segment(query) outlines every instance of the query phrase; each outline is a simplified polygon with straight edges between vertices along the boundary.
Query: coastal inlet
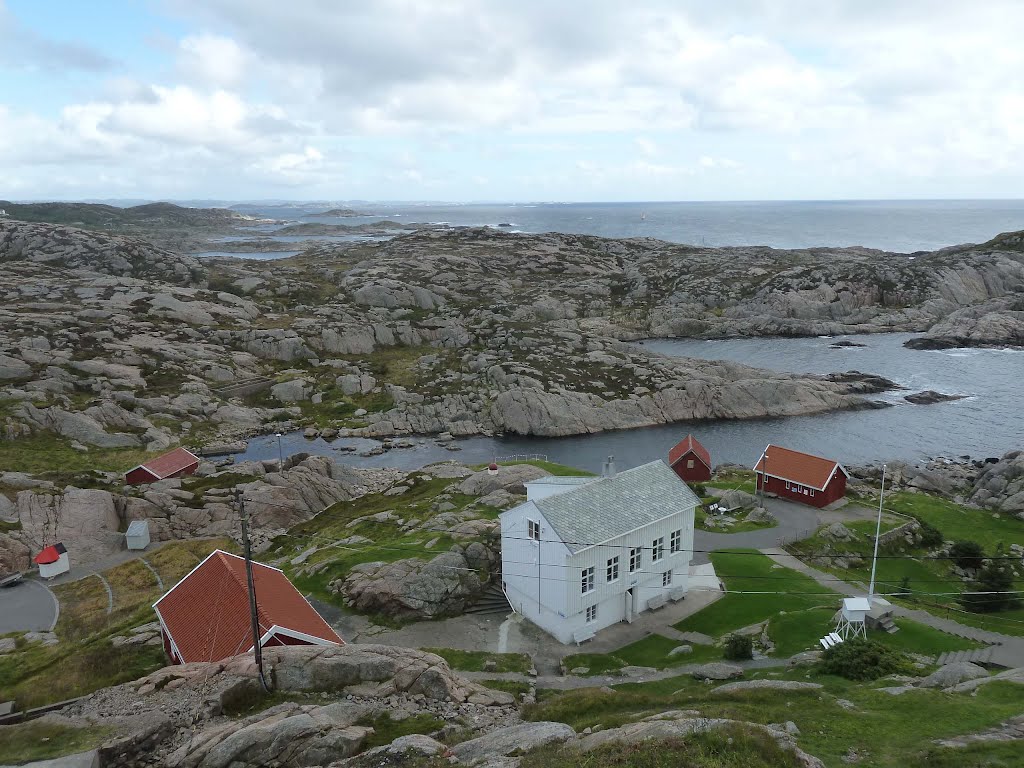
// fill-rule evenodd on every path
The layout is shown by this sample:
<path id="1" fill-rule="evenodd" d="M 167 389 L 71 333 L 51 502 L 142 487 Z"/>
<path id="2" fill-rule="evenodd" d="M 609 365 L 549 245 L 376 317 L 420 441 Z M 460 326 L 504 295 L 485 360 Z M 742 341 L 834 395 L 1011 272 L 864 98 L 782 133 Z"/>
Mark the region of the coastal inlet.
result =
<path id="1" fill-rule="evenodd" d="M 864 334 L 831 338 L 780 338 L 703 341 L 681 340 L 649 340 L 638 344 L 667 355 L 726 360 L 781 371 L 808 373 L 859 370 L 888 377 L 906 389 L 873 397 L 893 406 L 885 409 L 844 411 L 786 418 L 692 422 L 560 438 L 511 436 L 467 438 L 446 443 L 427 437 L 397 438 L 390 449 L 377 453 L 382 444 L 377 440 L 341 438 L 331 442 L 305 439 L 299 431 L 281 437 L 281 451 L 286 455 L 301 451 L 330 456 L 341 462 L 362 467 L 394 466 L 408 469 L 448 459 L 479 463 L 521 454 L 544 454 L 549 460 L 598 471 L 607 455 L 615 455 L 619 467 L 633 467 L 664 456 L 686 431 L 696 432 L 718 461 L 752 465 L 769 441 L 854 464 L 891 459 L 917 460 L 936 456 L 997 456 L 1019 445 L 1020 378 L 1024 375 L 1024 351 L 1001 349 L 912 350 L 902 345 L 915 334 Z M 251 439 L 246 452 L 235 455 L 235 461 L 278 458 L 278 438 L 273 435 Z M 928 390 L 963 397 L 953 401 L 914 406 L 904 396 Z"/>

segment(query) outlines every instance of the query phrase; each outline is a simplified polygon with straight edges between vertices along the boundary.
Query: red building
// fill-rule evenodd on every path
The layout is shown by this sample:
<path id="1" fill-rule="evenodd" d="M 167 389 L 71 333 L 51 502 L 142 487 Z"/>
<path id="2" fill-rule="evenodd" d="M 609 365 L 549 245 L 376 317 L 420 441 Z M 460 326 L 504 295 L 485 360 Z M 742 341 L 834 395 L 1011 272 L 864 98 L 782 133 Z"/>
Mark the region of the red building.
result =
<path id="1" fill-rule="evenodd" d="M 837 461 L 773 445 L 769 445 L 755 465 L 756 488 L 789 500 L 797 501 L 821 508 L 844 497 L 849 474 Z"/>
<path id="2" fill-rule="evenodd" d="M 129 485 L 134 485 L 150 483 L 169 478 L 175 478 L 194 474 L 199 465 L 199 458 L 184 448 L 179 448 L 153 459 L 130 470 L 125 476 L 125 482 Z"/>
<path id="3" fill-rule="evenodd" d="M 669 465 L 681 479 L 687 482 L 702 482 L 710 480 L 712 470 L 710 453 L 692 435 L 688 435 L 669 451 Z"/>
<path id="4" fill-rule="evenodd" d="M 253 647 L 249 597 L 244 559 L 217 549 L 153 605 L 161 627 L 165 652 L 173 664 L 202 661 L 217 661 L 251 651 Z M 339 645 L 345 642 L 325 621 L 279 569 L 253 562 L 252 567 L 261 647 L 288 645 Z"/>

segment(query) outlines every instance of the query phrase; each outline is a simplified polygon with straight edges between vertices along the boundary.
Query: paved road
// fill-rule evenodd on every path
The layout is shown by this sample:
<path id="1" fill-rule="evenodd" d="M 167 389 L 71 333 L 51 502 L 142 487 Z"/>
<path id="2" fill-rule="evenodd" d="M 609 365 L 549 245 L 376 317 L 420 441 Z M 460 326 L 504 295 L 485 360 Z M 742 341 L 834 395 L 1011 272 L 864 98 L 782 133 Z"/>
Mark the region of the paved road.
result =
<path id="1" fill-rule="evenodd" d="M 11 632 L 38 631 L 50 631 L 57 618 L 58 604 L 53 595 L 45 585 L 35 579 L 26 579 L 16 586 L 0 589 L 0 635 Z"/>

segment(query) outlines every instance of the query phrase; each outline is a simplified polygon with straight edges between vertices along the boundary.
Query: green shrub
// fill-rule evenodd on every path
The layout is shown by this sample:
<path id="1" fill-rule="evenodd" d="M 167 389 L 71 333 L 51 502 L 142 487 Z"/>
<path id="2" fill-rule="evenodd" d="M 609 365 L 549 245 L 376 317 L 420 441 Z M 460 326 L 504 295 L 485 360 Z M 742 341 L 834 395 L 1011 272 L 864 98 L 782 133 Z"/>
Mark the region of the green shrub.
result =
<path id="1" fill-rule="evenodd" d="M 942 545 L 944 539 L 942 533 L 936 528 L 925 521 L 919 519 L 920 526 L 919 531 L 922 546 L 929 549 L 938 547 Z"/>
<path id="2" fill-rule="evenodd" d="M 952 546 L 950 550 L 949 555 L 956 565 L 963 569 L 977 569 L 981 568 L 984 557 L 984 551 L 979 543 L 972 541 L 957 541 Z"/>
<path id="3" fill-rule="evenodd" d="M 966 610 L 978 613 L 992 612 L 1010 609 L 1018 606 L 1021 602 L 1014 592 L 1014 580 L 1012 572 L 1004 566 L 990 563 L 979 572 L 977 579 L 970 583 L 967 591 L 960 596 L 961 603 Z"/>
<path id="4" fill-rule="evenodd" d="M 705 485 L 702 483 L 698 483 L 691 486 L 691 490 L 695 493 L 694 494 L 701 498 L 705 497 L 707 493 Z"/>
<path id="5" fill-rule="evenodd" d="M 857 638 L 834 646 L 824 652 L 820 667 L 824 673 L 841 676 L 854 681 L 873 680 L 889 674 L 907 673 L 913 670 L 909 660 L 902 652 L 872 641 Z"/>
<path id="6" fill-rule="evenodd" d="M 726 640 L 723 654 L 726 659 L 735 660 L 751 659 L 753 655 L 753 642 L 751 637 L 734 633 L 729 635 Z"/>

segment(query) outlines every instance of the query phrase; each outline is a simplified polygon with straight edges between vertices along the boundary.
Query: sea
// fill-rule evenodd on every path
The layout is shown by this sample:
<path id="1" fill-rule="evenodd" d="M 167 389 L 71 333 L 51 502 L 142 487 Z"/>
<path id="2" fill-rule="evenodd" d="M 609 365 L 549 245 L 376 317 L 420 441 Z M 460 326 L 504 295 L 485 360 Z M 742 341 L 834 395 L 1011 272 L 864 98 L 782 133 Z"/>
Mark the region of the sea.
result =
<path id="1" fill-rule="evenodd" d="M 980 459 L 1024 448 L 1024 400 L 1018 383 L 1024 378 L 1024 351 L 1010 349 L 910 350 L 902 345 L 912 334 L 877 334 L 832 338 L 774 338 L 707 341 L 654 339 L 639 343 L 650 350 L 673 356 L 735 361 L 772 370 L 811 373 L 857 370 L 889 377 L 904 389 L 875 397 L 890 407 L 775 419 L 701 421 L 565 438 L 506 436 L 466 438 L 446 445 L 425 437 L 411 438 L 412 446 L 369 456 L 380 443 L 364 439 L 307 440 L 300 434 L 255 438 L 237 459 L 269 459 L 299 451 L 324 454 L 353 465 L 412 468 L 451 457 L 470 462 L 535 455 L 597 472 L 608 455 L 623 469 L 666 456 L 669 448 L 691 431 L 712 451 L 713 461 L 751 465 L 769 442 L 858 464 L 894 460 L 916 461 L 967 456 Z M 1024 230 L 1024 200 L 972 201 L 865 201 L 690 203 L 389 204 L 385 203 L 257 204 L 233 206 L 241 212 L 278 221 L 359 224 L 385 219 L 459 226 L 490 226 L 519 233 L 553 231 L 615 237 L 643 237 L 710 246 L 759 245 L 781 248 L 858 245 L 901 253 L 927 251 L 968 242 L 985 242 L 1001 232 Z M 952 402 L 912 406 L 902 396 L 928 389 L 963 397 Z M 348 207 L 363 215 L 334 218 L 313 215 L 332 207 Z M 864 346 L 833 347 L 841 338 Z M 282 223 L 264 226 L 268 235 Z"/>

